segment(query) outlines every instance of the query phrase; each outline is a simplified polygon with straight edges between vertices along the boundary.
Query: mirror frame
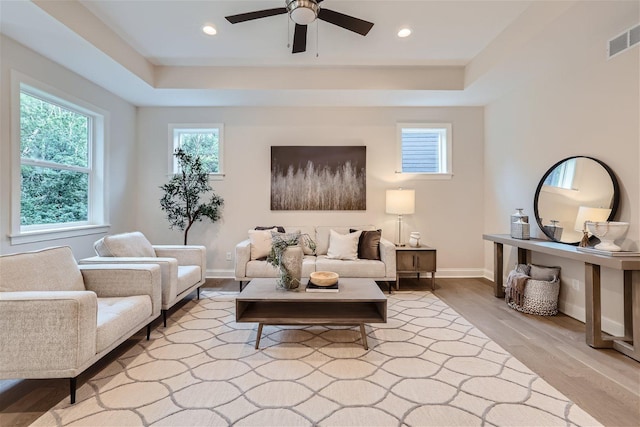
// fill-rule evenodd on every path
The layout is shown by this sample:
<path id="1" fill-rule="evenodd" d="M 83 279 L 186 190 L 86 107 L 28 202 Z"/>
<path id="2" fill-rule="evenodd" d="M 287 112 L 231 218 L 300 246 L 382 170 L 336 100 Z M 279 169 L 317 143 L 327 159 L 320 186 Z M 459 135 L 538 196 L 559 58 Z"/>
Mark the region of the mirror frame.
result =
<path id="1" fill-rule="evenodd" d="M 540 192 L 546 179 L 554 170 L 557 167 L 566 161 L 573 159 L 578 159 L 583 158 L 593 160 L 602 166 L 611 178 L 613 186 L 613 205 L 611 208 L 611 212 L 607 220 L 612 222 L 618 210 L 620 195 L 620 190 L 618 181 L 612 169 L 603 162 L 595 158 L 587 156 L 578 155 L 565 158 L 559 161 L 547 170 L 541 179 L 536 189 L 534 200 L 534 214 L 539 228 L 545 236 L 547 236 L 552 241 L 576 246 L 581 242 L 565 242 L 555 239 L 552 235 L 548 234 L 543 225 L 538 210 L 538 205 Z M 593 236 L 589 239 L 596 239 Z"/>

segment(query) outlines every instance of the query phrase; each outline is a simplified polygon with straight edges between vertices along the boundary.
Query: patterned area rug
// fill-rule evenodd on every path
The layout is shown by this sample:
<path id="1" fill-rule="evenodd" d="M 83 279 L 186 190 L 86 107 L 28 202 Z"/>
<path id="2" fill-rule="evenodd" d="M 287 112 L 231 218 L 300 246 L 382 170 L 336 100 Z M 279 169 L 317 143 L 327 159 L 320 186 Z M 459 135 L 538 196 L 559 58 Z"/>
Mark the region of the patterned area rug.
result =
<path id="1" fill-rule="evenodd" d="M 203 291 L 201 300 L 188 303 L 171 315 L 167 329 L 160 326 L 153 332 L 151 341 L 143 340 L 78 389 L 78 403 L 69 406 L 68 398 L 37 420 L 34 425 L 126 426 L 130 425 L 203 426 L 231 425 L 244 426 L 402 426 L 451 425 L 540 426 L 595 425 L 599 423 L 487 337 L 430 292 L 396 292 L 388 300 L 388 323 L 367 325 L 369 351 L 363 350 L 358 327 L 285 327 L 265 326 L 260 350 L 254 349 L 258 325 L 234 323 L 235 294 Z"/>

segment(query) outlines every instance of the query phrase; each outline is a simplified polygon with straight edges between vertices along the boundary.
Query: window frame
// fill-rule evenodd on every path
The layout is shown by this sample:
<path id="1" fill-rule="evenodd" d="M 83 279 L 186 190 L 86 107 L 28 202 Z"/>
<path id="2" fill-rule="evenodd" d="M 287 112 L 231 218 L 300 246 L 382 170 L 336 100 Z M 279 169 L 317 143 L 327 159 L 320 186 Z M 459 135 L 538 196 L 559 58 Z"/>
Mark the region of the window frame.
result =
<path id="1" fill-rule="evenodd" d="M 403 122 L 396 125 L 396 166 L 395 173 L 420 179 L 446 180 L 453 178 L 453 140 L 452 123 L 416 122 Z M 402 132 L 406 129 L 431 129 L 440 131 L 444 131 L 444 141 L 440 141 L 439 149 L 441 153 L 438 160 L 440 164 L 440 172 L 407 172 L 403 171 L 402 159 L 403 147 Z"/>
<path id="2" fill-rule="evenodd" d="M 12 146 L 11 165 L 11 228 L 10 241 L 13 245 L 105 233 L 109 231 L 107 197 L 107 188 L 105 173 L 107 160 L 105 151 L 108 135 L 109 113 L 91 104 L 12 69 L 11 78 L 11 142 Z M 88 152 L 87 167 L 65 166 L 46 161 L 32 160 L 23 161 L 21 154 L 21 125 L 20 96 L 21 92 L 80 114 L 85 115 L 89 118 Z M 21 202 L 22 198 L 21 181 L 21 168 L 22 164 L 31 166 L 62 169 L 76 171 L 88 171 L 88 202 L 87 221 L 22 226 L 21 221 Z"/>
<path id="3" fill-rule="evenodd" d="M 168 126 L 168 176 L 172 176 L 178 173 L 178 163 L 174 153 L 179 144 L 179 135 L 176 135 L 176 131 L 189 131 L 193 132 L 204 131 L 217 130 L 218 134 L 218 173 L 208 173 L 209 179 L 216 180 L 223 180 L 225 175 L 224 170 L 224 124 L 220 123 L 170 123 Z"/>

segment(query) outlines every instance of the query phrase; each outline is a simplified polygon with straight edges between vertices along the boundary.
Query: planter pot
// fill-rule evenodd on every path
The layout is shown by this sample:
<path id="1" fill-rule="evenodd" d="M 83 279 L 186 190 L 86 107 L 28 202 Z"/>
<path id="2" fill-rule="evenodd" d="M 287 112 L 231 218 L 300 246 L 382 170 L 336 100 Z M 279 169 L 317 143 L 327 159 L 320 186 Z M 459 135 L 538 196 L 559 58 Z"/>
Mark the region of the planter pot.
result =
<path id="1" fill-rule="evenodd" d="M 298 246 L 286 248 L 279 262 L 279 270 L 280 276 L 277 282 L 278 288 L 287 290 L 296 289 L 299 287 L 301 280 L 302 267 L 303 253 L 302 248 Z"/>

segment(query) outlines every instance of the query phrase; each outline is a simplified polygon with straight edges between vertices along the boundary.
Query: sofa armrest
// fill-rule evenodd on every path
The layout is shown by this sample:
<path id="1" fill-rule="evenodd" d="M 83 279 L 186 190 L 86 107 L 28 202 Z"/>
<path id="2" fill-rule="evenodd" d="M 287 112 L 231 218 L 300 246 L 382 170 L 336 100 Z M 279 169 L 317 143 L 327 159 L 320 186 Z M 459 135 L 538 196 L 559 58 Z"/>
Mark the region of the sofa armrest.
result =
<path id="1" fill-rule="evenodd" d="M 86 258 L 79 261 L 79 265 L 94 264 L 156 264 L 160 266 L 162 290 L 162 300 L 166 302 L 175 299 L 177 292 L 178 262 L 175 258 L 157 257 L 105 257 L 95 256 L 97 257 Z"/>
<path id="2" fill-rule="evenodd" d="M 78 375 L 76 369 L 96 355 L 97 301 L 96 293 L 89 291 L 31 291 L 29 292 L 0 292 L 0 360 L 0 378 L 42 378 L 66 376 L 72 377 Z"/>
<path id="3" fill-rule="evenodd" d="M 159 265 L 155 264 L 85 264 L 79 266 L 87 289 L 95 292 L 98 297 L 121 297 L 143 295 L 148 295 L 151 299 L 153 315 L 159 315 L 161 308 L 161 269 Z"/>
<path id="4" fill-rule="evenodd" d="M 179 266 L 190 266 L 195 265 L 201 267 L 201 281 L 204 281 L 206 277 L 206 259 L 207 255 L 205 246 L 195 245 L 189 245 L 185 246 L 179 245 L 152 245 L 158 257 L 168 257 L 175 258 L 177 261 Z"/>
<path id="5" fill-rule="evenodd" d="M 237 244 L 235 248 L 235 276 L 236 280 L 242 279 L 246 278 L 246 266 L 250 259 L 250 240 L 246 239 Z"/>
<path id="6" fill-rule="evenodd" d="M 396 278 L 396 254 L 395 245 L 387 239 L 381 238 L 379 248 L 380 246 L 380 252 L 381 260 L 385 265 L 385 273 L 386 277 L 391 278 L 391 277 Z"/>

